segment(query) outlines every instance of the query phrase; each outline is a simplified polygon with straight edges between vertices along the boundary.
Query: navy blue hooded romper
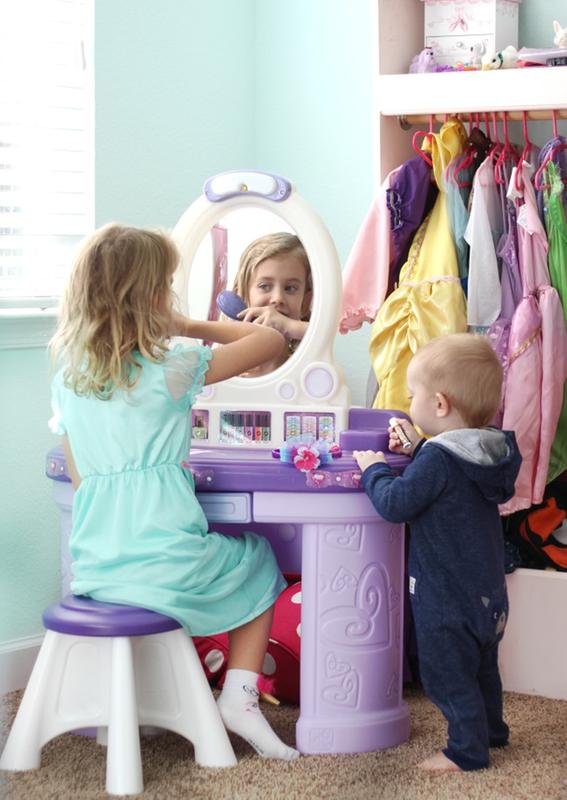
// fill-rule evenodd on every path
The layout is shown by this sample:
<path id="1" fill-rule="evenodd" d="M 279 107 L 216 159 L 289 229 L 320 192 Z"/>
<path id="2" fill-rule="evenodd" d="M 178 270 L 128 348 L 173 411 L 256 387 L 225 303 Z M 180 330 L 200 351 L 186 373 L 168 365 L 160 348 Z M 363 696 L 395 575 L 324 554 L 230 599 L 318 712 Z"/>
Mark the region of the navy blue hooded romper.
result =
<path id="1" fill-rule="evenodd" d="M 401 476 L 396 477 L 388 465 L 382 463 L 369 466 L 361 476 L 364 487 L 378 513 L 388 522 L 410 522 L 409 573 L 409 591 L 415 623 L 421 681 L 428 696 L 440 709 L 448 721 L 448 744 L 443 753 L 464 770 L 482 769 L 489 765 L 489 747 L 508 744 L 508 728 L 502 716 L 502 689 L 498 666 L 498 644 L 503 634 L 508 611 L 504 566 L 503 537 L 498 505 L 512 497 L 521 459 L 513 433 L 492 428 L 451 430 L 419 444 L 409 465 Z"/>

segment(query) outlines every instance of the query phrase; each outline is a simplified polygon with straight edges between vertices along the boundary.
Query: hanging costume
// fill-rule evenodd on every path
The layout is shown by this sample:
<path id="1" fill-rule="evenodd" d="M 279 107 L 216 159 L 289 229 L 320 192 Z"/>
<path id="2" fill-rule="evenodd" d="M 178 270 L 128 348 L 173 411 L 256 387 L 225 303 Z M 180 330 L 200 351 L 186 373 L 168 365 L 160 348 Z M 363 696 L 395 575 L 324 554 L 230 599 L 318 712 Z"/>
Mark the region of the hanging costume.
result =
<path id="1" fill-rule="evenodd" d="M 550 286 L 547 265 L 547 239 L 538 213 L 535 193 L 525 164 L 518 168 L 523 189 L 516 201 L 519 255 L 523 289 L 523 297 L 514 314 L 511 325 L 508 350 L 508 372 L 505 391 L 503 427 L 515 431 L 523 462 L 516 483 L 516 495 L 500 508 L 502 513 L 509 514 L 542 501 L 546 482 L 551 448 L 563 402 L 564 383 L 567 375 L 567 336 L 561 303 L 557 291 Z"/>
<path id="2" fill-rule="evenodd" d="M 406 373 L 409 362 L 416 351 L 429 340 L 443 334 L 466 331 L 466 303 L 460 280 L 456 254 L 449 223 L 444 187 L 443 172 L 447 165 L 462 149 L 466 140 L 466 133 L 460 121 L 453 120 L 444 124 L 439 134 L 433 134 L 431 154 L 435 178 L 439 191 L 433 209 L 419 228 L 413 240 L 407 261 L 401 269 L 399 284 L 382 305 L 373 324 L 369 348 L 372 363 L 379 387 L 373 407 L 409 411 L 406 383 Z"/>
<path id="3" fill-rule="evenodd" d="M 546 176 L 546 181 L 549 185 L 545 198 L 545 220 L 547 231 L 549 248 L 548 255 L 548 264 L 551 282 L 559 294 L 563 308 L 564 320 L 567 326 L 567 223 L 562 199 L 565 190 L 560 171 L 555 162 L 547 165 Z M 567 387 L 564 386 L 562 408 L 551 451 L 547 480 L 550 482 L 567 469 Z"/>

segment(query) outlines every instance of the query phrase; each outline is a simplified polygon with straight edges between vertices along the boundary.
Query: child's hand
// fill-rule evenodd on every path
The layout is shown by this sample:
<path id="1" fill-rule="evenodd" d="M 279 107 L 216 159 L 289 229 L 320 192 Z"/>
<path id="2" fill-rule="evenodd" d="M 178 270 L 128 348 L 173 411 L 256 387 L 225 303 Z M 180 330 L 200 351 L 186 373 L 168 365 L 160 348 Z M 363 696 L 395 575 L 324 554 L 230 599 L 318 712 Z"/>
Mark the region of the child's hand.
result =
<path id="1" fill-rule="evenodd" d="M 247 308 L 238 314 L 238 318 L 241 320 L 271 327 L 283 334 L 288 339 L 301 339 L 303 335 L 303 328 L 307 326 L 307 323 L 297 320 L 293 320 L 280 312 L 272 305 L 265 306 L 252 306 Z M 297 330 L 301 325 L 301 332 Z"/>
<path id="2" fill-rule="evenodd" d="M 392 418 L 390 421 L 391 423 L 388 429 L 389 435 L 389 451 L 396 453 L 411 456 L 421 438 L 412 424 L 406 418 Z M 403 445 L 404 443 L 395 428 L 399 426 L 411 443 L 411 447 L 404 449 Z"/>
<path id="3" fill-rule="evenodd" d="M 376 452 L 369 450 L 365 451 L 353 451 L 353 457 L 356 461 L 362 471 L 366 470 L 370 465 L 377 463 L 386 463 L 386 459 L 383 452 L 380 451 Z"/>

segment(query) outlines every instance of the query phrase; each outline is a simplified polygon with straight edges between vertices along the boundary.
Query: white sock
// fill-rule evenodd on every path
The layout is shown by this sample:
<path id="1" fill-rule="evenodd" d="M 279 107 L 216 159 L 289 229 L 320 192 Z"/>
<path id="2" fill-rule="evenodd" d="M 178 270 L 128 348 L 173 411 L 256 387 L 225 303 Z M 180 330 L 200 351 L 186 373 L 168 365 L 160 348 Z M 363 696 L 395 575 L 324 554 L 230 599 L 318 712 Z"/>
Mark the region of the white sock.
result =
<path id="1" fill-rule="evenodd" d="M 299 757 L 299 752 L 283 743 L 272 729 L 260 710 L 258 702 L 259 694 L 257 687 L 258 674 L 252 671 L 237 669 L 229 669 L 226 673 L 225 680 L 221 694 L 217 702 L 222 719 L 227 729 L 245 739 L 256 751 L 261 757 L 291 760 Z"/>

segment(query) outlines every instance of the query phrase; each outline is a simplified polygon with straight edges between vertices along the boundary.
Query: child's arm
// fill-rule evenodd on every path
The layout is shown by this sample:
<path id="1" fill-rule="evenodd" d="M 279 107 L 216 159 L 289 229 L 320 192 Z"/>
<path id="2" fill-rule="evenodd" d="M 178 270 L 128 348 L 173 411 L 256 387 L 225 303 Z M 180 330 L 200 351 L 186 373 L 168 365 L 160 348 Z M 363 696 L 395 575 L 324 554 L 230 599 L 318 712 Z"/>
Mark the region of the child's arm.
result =
<path id="1" fill-rule="evenodd" d="M 212 349 L 212 356 L 205 377 L 205 384 L 212 384 L 241 374 L 277 357 L 283 349 L 287 349 L 287 344 L 282 334 L 270 327 L 256 325 L 252 323 L 225 321 L 201 321 L 191 320 L 175 312 L 172 316 L 171 336 L 176 335 L 216 342 L 224 346 Z"/>
<path id="2" fill-rule="evenodd" d="M 238 318 L 247 322 L 253 322 L 257 325 L 267 326 L 273 328 L 281 333 L 289 340 L 301 340 L 305 334 L 309 323 L 307 321 L 292 319 L 279 312 L 272 306 L 263 306 L 259 307 L 248 307 L 238 314 Z"/>
<path id="3" fill-rule="evenodd" d="M 408 465 L 401 476 L 396 477 L 387 464 L 376 461 L 365 468 L 362 475 L 362 484 L 378 513 L 385 519 L 392 522 L 410 522 L 426 510 L 439 496 L 446 486 L 448 477 L 446 462 L 433 446 L 424 450 L 420 449 L 419 458 Z"/>
<path id="4" fill-rule="evenodd" d="M 74 489 L 77 490 L 81 482 L 81 478 L 76 468 L 75 462 L 72 453 L 68 437 L 69 436 L 65 435 L 62 443 L 68 472 Z"/>

